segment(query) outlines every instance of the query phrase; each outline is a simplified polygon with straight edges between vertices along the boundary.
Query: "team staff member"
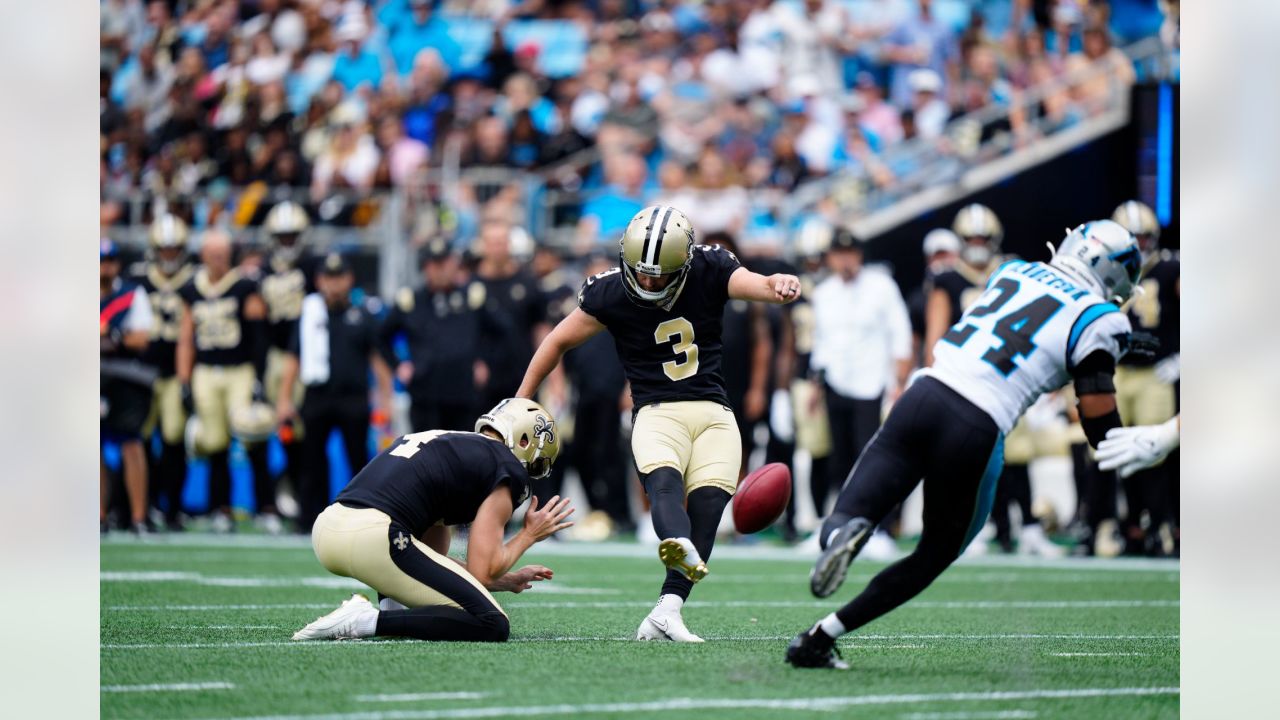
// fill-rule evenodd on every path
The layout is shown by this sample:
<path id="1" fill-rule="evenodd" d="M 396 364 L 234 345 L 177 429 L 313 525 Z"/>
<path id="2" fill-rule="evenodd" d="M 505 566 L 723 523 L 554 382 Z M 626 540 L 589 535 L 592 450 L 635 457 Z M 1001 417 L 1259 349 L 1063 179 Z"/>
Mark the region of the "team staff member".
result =
<path id="1" fill-rule="evenodd" d="M 150 227 L 148 263 L 140 283 L 150 300 L 154 322 L 145 358 L 159 373 L 153 387 L 153 399 L 143 437 L 149 439 L 158 426 L 162 448 L 151 469 L 152 498 L 166 497 L 165 520 L 169 530 L 181 529 L 181 503 L 187 470 L 182 439 L 188 416 L 182 402 L 181 386 L 176 376 L 176 351 L 183 305 L 180 290 L 194 275 L 187 248 L 189 233 L 186 223 L 176 215 L 165 214 L 156 218 Z"/>
<path id="2" fill-rule="evenodd" d="M 513 393 L 518 386 L 536 347 L 549 330 L 546 320 L 546 304 L 537 282 L 530 273 L 523 269 L 511 254 L 511 226 L 501 219 L 491 218 L 485 221 L 480 232 L 480 258 L 475 274 L 484 292 L 482 303 L 496 322 L 485 334 L 480 352 L 489 370 L 489 377 L 481 392 L 487 406 Z"/>
<path id="3" fill-rule="evenodd" d="M 559 452 L 558 430 L 551 415 L 533 401 L 514 399 L 504 400 L 475 423 L 475 432 L 424 431 L 406 435 L 373 459 L 317 519 L 311 538 L 319 562 L 333 574 L 354 578 L 378 591 L 381 610 L 359 593 L 296 633 L 293 640 L 340 639 L 398 635 L 422 640 L 505 642 L 508 638 L 511 624 L 490 592 L 520 592 L 552 577 L 552 570 L 535 564 L 510 571 L 520 557 L 535 543 L 573 524 L 566 519 L 574 512 L 567 498 L 553 497 L 540 508 L 536 496 L 525 514 L 523 528 L 504 544 L 504 528 L 516 509 L 530 496 L 530 480 L 548 474 Z M 451 525 L 470 524 L 466 564 L 448 557 Z"/>
<path id="4" fill-rule="evenodd" d="M 243 439 L 258 439 L 264 430 L 269 433 L 273 420 L 268 407 L 265 424 L 255 411 L 255 397 L 261 395 L 260 379 L 266 358 L 266 308 L 255 282 L 243 277 L 232 266 L 232 241 L 227 232 L 216 229 L 205 231 L 200 254 L 203 265 L 181 292 L 184 303 L 177 350 L 177 375 L 187 397 L 191 396 L 198 425 L 194 444 L 196 453 L 209 458 L 210 503 L 215 531 L 231 531 L 229 445 L 233 433 Z M 264 445 L 249 449 L 254 475 L 258 511 L 280 523 L 274 507 L 274 489 L 265 467 Z"/>
<path id="5" fill-rule="evenodd" d="M 151 308 L 145 290 L 120 278 L 121 266 L 118 247 L 109 238 L 100 241 L 100 378 L 101 434 L 103 439 L 119 442 L 125 487 L 128 494 L 131 526 L 135 533 L 146 534 L 147 484 L 147 468 L 141 433 L 151 403 L 152 385 L 156 376 L 154 369 L 142 362 L 141 358 L 148 345 L 152 322 Z M 110 489 L 110 480 L 105 461 L 100 461 L 100 525 L 106 531 Z"/>
<path id="6" fill-rule="evenodd" d="M 842 227 L 834 233 L 827 260 L 832 273 L 815 288 L 812 300 L 815 322 L 812 368 L 821 376 L 829 423 L 832 447 L 825 488 L 822 478 L 813 477 L 815 502 L 819 515 L 825 514 L 828 491 L 839 491 L 868 442 L 879 428 L 885 393 L 895 394 L 903 388 L 912 367 L 910 323 L 906 305 L 893 278 L 881 269 L 864 267 L 864 242 Z M 886 527 L 882 526 L 867 550 L 879 559 L 892 554 L 895 549 Z"/>
<path id="7" fill-rule="evenodd" d="M 302 423 L 310 430 L 302 443 L 299 491 L 299 532 L 310 532 L 315 518 L 328 503 L 330 470 L 326 444 L 334 428 L 340 432 L 351 472 L 356 474 L 367 461 L 370 418 L 368 378 L 371 370 L 377 379 L 379 408 L 389 412 L 392 391 L 390 370 L 379 352 L 377 320 L 364 308 L 349 303 L 354 280 L 351 268 L 341 255 L 334 253 L 325 257 L 314 280 L 319 291 L 305 297 L 283 364 L 280 391 L 277 400 L 277 417 L 281 423 L 292 419 L 299 413 L 293 404 L 295 382 L 300 378 L 306 390 L 300 411 Z"/>
<path id="8" fill-rule="evenodd" d="M 289 200 L 271 207 L 262 225 L 268 236 L 267 253 L 262 271 L 261 293 L 267 307 L 269 344 L 263 381 L 267 401 L 278 406 L 287 352 L 302 310 L 303 298 L 313 290 L 313 258 L 305 253 L 305 235 L 309 227 L 309 218 L 303 207 Z M 295 480 L 302 470 L 299 454 L 304 437 L 305 423 L 292 422 L 292 438 L 283 443 L 288 471 Z M 293 386 L 294 396 L 287 399 L 294 408 L 301 404 L 303 387 L 298 384 Z"/>
<path id="9" fill-rule="evenodd" d="M 382 326 L 381 336 L 384 358 L 395 364 L 394 344 L 398 336 L 404 336 L 409 358 L 396 364 L 396 377 L 407 389 L 411 399 L 410 417 L 412 427 L 463 431 L 471 426 L 476 410 L 475 400 L 477 389 L 487 382 L 488 369 L 480 358 L 483 331 L 490 317 L 484 309 L 484 287 L 478 281 L 468 281 L 461 275 L 459 259 L 443 238 L 436 238 L 418 254 L 425 285 L 416 291 L 402 287 Z"/>

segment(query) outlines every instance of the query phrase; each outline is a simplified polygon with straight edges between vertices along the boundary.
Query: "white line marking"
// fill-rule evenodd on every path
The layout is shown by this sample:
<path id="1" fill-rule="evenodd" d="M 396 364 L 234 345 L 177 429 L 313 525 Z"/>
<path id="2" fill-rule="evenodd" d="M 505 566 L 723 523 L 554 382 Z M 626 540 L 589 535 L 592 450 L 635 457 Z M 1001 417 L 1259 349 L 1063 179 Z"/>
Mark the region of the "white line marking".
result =
<path id="1" fill-rule="evenodd" d="M 154 605 L 150 606 L 136 605 L 116 605 L 106 607 L 111 611 L 207 611 L 230 610 L 264 610 L 287 609 L 327 609 L 332 610 L 337 603 L 289 603 L 267 604 L 218 604 L 196 605 Z"/>
<path id="2" fill-rule="evenodd" d="M 129 685 L 108 685 L 100 687 L 100 691 L 105 693 L 150 692 L 224 690 L 234 689 L 236 686 L 231 682 L 213 682 Z"/>
<path id="3" fill-rule="evenodd" d="M 177 626 L 167 626 L 166 629 L 173 630 L 280 630 L 288 629 L 287 626 L 279 625 L 181 625 Z"/>
<path id="4" fill-rule="evenodd" d="M 414 702 L 436 700 L 470 700 L 481 699 L 489 695 L 487 693 L 461 691 L 463 692 L 446 692 L 362 695 L 355 696 L 354 699 L 359 702 Z"/>
<path id="5" fill-rule="evenodd" d="M 219 535 L 187 532 L 173 535 L 160 535 L 140 541 L 126 534 L 115 533 L 102 540 L 102 546 L 145 549 L 148 554 L 171 548 L 247 548 L 312 552 L 310 538 L 295 536 Z M 957 566 L 964 568 L 985 567 L 1027 569 L 1031 568 L 1088 571 L 1142 571 L 1179 572 L 1179 561 L 1175 559 L 1125 558 L 1071 558 L 1051 559 L 993 555 L 962 560 Z M 655 559 L 656 547 L 648 544 L 623 542 L 581 543 L 565 542 L 537 548 L 529 557 L 602 557 Z M 751 545 L 734 545 L 725 543 L 716 548 L 716 561 L 794 561 L 811 562 L 817 552 L 806 553 L 790 547 Z"/>
<path id="6" fill-rule="evenodd" d="M 364 589 L 366 585 L 354 579 L 336 576 L 281 577 L 277 576 L 266 577 L 208 576 L 195 572 L 162 570 L 158 571 L 104 571 L 100 573 L 100 582 L 184 582 L 207 586 L 232 587 L 313 587 L 337 589 Z M 616 595 L 622 592 L 616 589 L 572 586 L 561 582 L 537 583 L 533 589 L 540 595 L 560 594 L 571 595 Z"/>
<path id="7" fill-rule="evenodd" d="M 1180 608 L 1180 600 L 1110 600 L 1042 601 L 1024 601 L 913 601 L 901 607 L 908 609 L 1106 609 L 1129 608 Z M 205 611 L 228 610 L 313 609 L 333 608 L 337 603 L 283 603 L 279 604 L 175 605 L 170 606 L 152 605 L 115 605 L 106 607 L 111 611 Z M 584 609 L 647 608 L 652 606 L 651 600 L 631 601 L 552 601 L 548 602 L 516 601 L 503 604 L 507 608 L 532 609 Z M 688 601 L 684 607 L 695 608 L 825 608 L 830 606 L 830 602 L 814 600 L 780 601 L 759 600 L 755 601 Z"/>
<path id="8" fill-rule="evenodd" d="M 662 701 L 634 703 L 566 704 L 535 706 L 517 706 L 369 712 L 341 714 L 273 716 L 236 719 L 241 720 L 441 720 L 455 718 L 476 718 L 510 716 L 569 716 L 588 713 L 605 714 L 723 709 L 753 709 L 819 711 L 832 711 L 855 706 L 947 702 L 1062 699 L 1127 696 L 1178 695 L 1180 690 L 1175 687 L 1137 687 L 1133 688 L 1097 688 L 988 692 L 966 692 L 927 694 L 873 695 L 795 699 L 680 698 Z"/>
<path id="9" fill-rule="evenodd" d="M 861 641 L 939 640 L 943 641 L 1034 640 L 1097 641 L 1125 641 L 1138 640 L 1177 641 L 1180 635 L 1088 635 L 1066 634 L 986 634 L 964 635 L 936 634 L 902 634 L 898 635 L 867 635 L 849 636 L 842 646 L 855 649 L 864 647 L 873 648 L 877 646 L 864 646 Z M 378 647 L 393 644 L 417 643 L 415 640 L 378 639 L 376 640 L 332 642 L 311 641 L 307 642 L 286 640 L 272 641 L 167 643 L 102 643 L 99 648 L 105 650 L 178 649 L 229 649 L 251 647 L 325 648 L 340 647 Z M 549 637 L 513 637 L 510 642 L 532 643 L 537 642 L 635 642 L 634 636 L 553 636 Z M 773 642 L 792 639 L 793 635 L 774 635 L 770 636 L 704 636 L 705 640 L 731 642 Z"/>
<path id="10" fill-rule="evenodd" d="M 1057 657 L 1100 657 L 1123 656 L 1146 656 L 1148 653 L 1130 652 L 1056 652 L 1051 654 Z"/>
<path id="11" fill-rule="evenodd" d="M 1038 716 L 1037 712 L 1026 710 L 996 710 L 994 711 L 962 712 L 908 712 L 900 717 L 904 720 L 1028 720 Z"/>

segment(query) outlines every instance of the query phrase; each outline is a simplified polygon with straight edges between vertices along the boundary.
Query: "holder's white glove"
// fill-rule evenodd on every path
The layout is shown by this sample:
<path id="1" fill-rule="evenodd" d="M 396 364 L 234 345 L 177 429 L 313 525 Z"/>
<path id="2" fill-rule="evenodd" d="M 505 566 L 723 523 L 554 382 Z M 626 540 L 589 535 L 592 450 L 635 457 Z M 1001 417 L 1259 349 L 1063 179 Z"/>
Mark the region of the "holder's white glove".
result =
<path id="1" fill-rule="evenodd" d="M 1161 425 L 1118 428 L 1111 429 L 1097 448 L 1096 455 L 1101 471 L 1116 470 L 1121 478 L 1126 478 L 1141 470 L 1157 465 L 1173 450 L 1179 446 L 1180 440 L 1177 416 Z"/>
<path id="2" fill-rule="evenodd" d="M 1180 353 L 1174 353 L 1154 365 L 1154 371 L 1158 379 L 1162 382 L 1168 384 L 1172 384 L 1176 382 L 1180 379 Z"/>

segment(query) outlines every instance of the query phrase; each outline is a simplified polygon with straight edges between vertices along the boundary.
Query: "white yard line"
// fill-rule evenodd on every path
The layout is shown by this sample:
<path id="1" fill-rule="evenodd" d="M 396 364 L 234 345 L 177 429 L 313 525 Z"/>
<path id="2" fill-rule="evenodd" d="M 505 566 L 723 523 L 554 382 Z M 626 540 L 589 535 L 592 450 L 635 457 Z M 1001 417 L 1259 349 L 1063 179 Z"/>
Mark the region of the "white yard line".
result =
<path id="1" fill-rule="evenodd" d="M 1072 699 L 1127 696 L 1179 695 L 1177 687 L 1134 687 L 1126 688 L 1043 689 L 1021 691 L 849 696 L 801 699 L 681 698 L 653 702 L 541 705 L 408 710 L 309 715 L 273 716 L 235 719 L 240 720 L 437 720 L 510 716 L 569 716 L 586 713 L 607 714 L 678 711 L 754 709 L 808 711 L 830 711 L 859 706 L 953 702 Z"/>
<path id="2" fill-rule="evenodd" d="M 1180 635 L 1104 635 L 1052 634 L 885 634 L 848 636 L 842 646 L 852 649 L 890 649 L 889 646 L 865 645 L 864 641 L 901 641 L 924 640 L 957 641 L 988 641 L 993 640 L 1016 641 L 1057 640 L 1076 641 L 1131 641 L 1136 640 L 1177 641 Z M 377 647 L 418 642 L 413 640 L 380 640 L 331 642 L 317 641 L 253 641 L 166 643 L 104 643 L 99 646 L 103 650 L 188 649 L 232 649 L 252 647 L 325 648 Z M 510 642 L 528 643 L 537 642 L 634 642 L 634 636 L 554 636 L 550 637 L 514 637 Z M 727 642 L 773 642 L 792 639 L 793 635 L 772 635 L 768 636 L 705 636 L 705 640 Z"/>
<path id="3" fill-rule="evenodd" d="M 155 571 L 100 571 L 100 582 L 118 582 L 147 583 L 166 582 L 189 583 L 206 586 L 231 587 L 314 587 L 330 589 L 365 589 L 366 585 L 354 579 L 330 575 L 322 576 L 208 576 L 198 572 L 159 570 Z M 539 595 L 561 594 L 566 595 L 616 595 L 622 592 L 617 589 L 574 586 L 563 582 L 537 583 L 530 592 L 536 591 Z"/>
<path id="4" fill-rule="evenodd" d="M 1056 652 L 1050 654 L 1056 657 L 1102 657 L 1125 656 L 1147 656 L 1149 653 L 1129 652 Z"/>
<path id="5" fill-rule="evenodd" d="M 1179 600 L 1132 600 L 1016 601 L 913 601 L 901 607 L 908 609 L 1060 609 L 1179 608 Z M 279 604 L 177 605 L 115 605 L 106 607 L 111 611 L 197 611 L 295 609 L 318 609 L 335 607 L 337 603 L 283 603 Z M 551 601 L 547 602 L 519 600 L 503 604 L 507 608 L 532 609 L 594 609 L 645 608 L 653 606 L 648 600 L 590 601 Z M 768 600 L 718 601 L 694 601 L 685 602 L 685 608 L 828 608 L 832 603 L 818 600 L 774 601 Z M 594 588 L 573 588 L 576 593 L 593 594 Z M 543 589 L 543 594 L 554 594 Z"/>
<path id="6" fill-rule="evenodd" d="M 108 685 L 100 687 L 100 691 L 106 693 L 149 692 L 179 692 L 235 689 L 235 685 L 228 682 L 211 682 L 180 683 L 164 684 L 120 685 Z"/>
<path id="7" fill-rule="evenodd" d="M 353 697 L 358 702 L 415 702 L 437 700 L 478 700 L 488 696 L 488 693 L 459 691 L 461 692 L 453 692 L 416 693 L 359 695 Z"/>
<path id="8" fill-rule="evenodd" d="M 113 534 L 102 540 L 101 545 L 143 548 L 150 554 L 168 548 L 249 548 L 270 550 L 311 551 L 310 538 L 296 536 L 234 535 L 218 535 L 190 532 L 174 535 L 158 535 L 141 542 L 124 534 Z M 995 555 L 961 560 L 957 566 L 967 567 L 1067 569 L 1083 571 L 1144 571 L 1179 572 L 1179 561 L 1171 559 L 1125 558 L 1098 559 L 1094 558 L 1072 558 L 1048 559 Z M 562 542 L 541 545 L 530 553 L 530 557 L 575 557 L 656 558 L 656 547 L 639 543 L 617 542 L 589 543 Z M 817 551 L 808 553 L 789 547 L 751 545 L 737 545 L 722 543 L 716 547 L 716 560 L 745 561 L 812 561 Z"/>
<path id="9" fill-rule="evenodd" d="M 1038 712 L 1023 710 L 1002 710 L 1004 711 L 944 712 L 927 712 L 907 713 L 900 716 L 902 720 L 1028 720 L 1038 717 Z"/>

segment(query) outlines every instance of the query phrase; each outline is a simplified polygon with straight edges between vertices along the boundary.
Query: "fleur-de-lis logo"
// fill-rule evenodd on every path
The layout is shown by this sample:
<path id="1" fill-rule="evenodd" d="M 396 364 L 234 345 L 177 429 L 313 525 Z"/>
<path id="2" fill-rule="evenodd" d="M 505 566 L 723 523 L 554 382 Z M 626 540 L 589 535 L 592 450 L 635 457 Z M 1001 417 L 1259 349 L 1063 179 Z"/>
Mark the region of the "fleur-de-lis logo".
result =
<path id="1" fill-rule="evenodd" d="M 407 547 L 410 542 L 409 538 L 402 532 L 398 532 L 397 536 L 394 538 L 393 542 L 399 550 L 403 551 Z"/>
<path id="2" fill-rule="evenodd" d="M 533 430 L 535 437 L 542 439 L 547 443 L 555 443 L 555 436 L 554 421 L 549 420 L 544 416 L 540 414 L 535 417 Z"/>

